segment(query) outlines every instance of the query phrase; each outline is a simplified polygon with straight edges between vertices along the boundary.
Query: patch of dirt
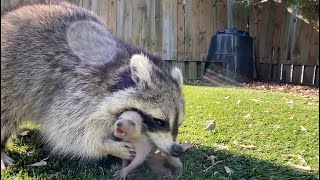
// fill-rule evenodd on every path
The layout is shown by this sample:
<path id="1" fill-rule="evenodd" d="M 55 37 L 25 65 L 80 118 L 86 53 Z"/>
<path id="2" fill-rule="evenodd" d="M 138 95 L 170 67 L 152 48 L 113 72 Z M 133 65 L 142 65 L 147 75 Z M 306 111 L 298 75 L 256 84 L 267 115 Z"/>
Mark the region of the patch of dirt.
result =
<path id="1" fill-rule="evenodd" d="M 249 83 L 235 84 L 231 85 L 232 86 L 239 87 L 248 87 L 254 89 L 260 90 L 275 91 L 283 92 L 288 93 L 292 93 L 299 94 L 305 96 L 311 95 L 315 95 L 319 96 L 319 87 L 307 86 L 303 85 L 299 85 L 284 83 L 274 82 L 270 82 L 254 81 Z M 202 85 L 211 86 L 217 86 L 221 85 L 221 83 L 217 84 L 204 79 L 198 79 L 196 80 L 185 80 L 186 85 L 187 84 Z M 231 86 L 227 82 L 226 84 L 222 85 Z"/>
<path id="2" fill-rule="evenodd" d="M 304 95 L 319 95 L 319 87 L 315 87 L 302 85 L 297 85 L 285 83 L 269 82 L 254 81 L 246 85 L 249 87 L 253 89 L 264 90 L 273 91 L 277 91 L 289 93 L 294 93 Z"/>

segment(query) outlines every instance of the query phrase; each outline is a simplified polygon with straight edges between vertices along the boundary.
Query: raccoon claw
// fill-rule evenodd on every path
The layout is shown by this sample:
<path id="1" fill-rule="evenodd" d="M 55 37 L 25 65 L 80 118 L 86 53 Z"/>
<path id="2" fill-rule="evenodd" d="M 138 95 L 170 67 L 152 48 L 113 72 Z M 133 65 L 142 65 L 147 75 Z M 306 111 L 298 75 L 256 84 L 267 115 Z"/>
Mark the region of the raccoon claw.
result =
<path id="1" fill-rule="evenodd" d="M 5 170 L 8 168 L 6 167 L 13 166 L 14 164 L 14 160 L 7 155 L 5 154 L 7 153 L 1 152 L 1 170 Z"/>
<path id="2" fill-rule="evenodd" d="M 134 148 L 130 143 L 124 142 L 117 142 L 116 147 L 114 149 L 116 150 L 113 155 L 122 159 L 129 160 L 133 160 L 135 156 L 136 153 Z"/>
<path id="3" fill-rule="evenodd" d="M 125 180 L 126 178 L 126 174 L 122 171 L 116 171 L 114 175 L 113 174 L 114 180 Z"/>

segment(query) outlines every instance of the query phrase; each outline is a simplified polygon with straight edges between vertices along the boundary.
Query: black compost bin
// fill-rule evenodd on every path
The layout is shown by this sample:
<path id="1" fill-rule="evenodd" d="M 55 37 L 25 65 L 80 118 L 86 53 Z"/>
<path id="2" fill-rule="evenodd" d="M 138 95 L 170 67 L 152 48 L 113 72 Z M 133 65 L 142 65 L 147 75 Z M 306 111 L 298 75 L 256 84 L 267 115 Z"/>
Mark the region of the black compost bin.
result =
<path id="1" fill-rule="evenodd" d="M 215 35 L 211 39 L 207 60 L 205 67 L 206 70 L 210 69 L 217 73 L 221 74 L 228 78 L 241 82 L 247 82 L 253 80 L 253 39 L 248 32 L 243 31 L 232 28 L 217 31 Z"/>

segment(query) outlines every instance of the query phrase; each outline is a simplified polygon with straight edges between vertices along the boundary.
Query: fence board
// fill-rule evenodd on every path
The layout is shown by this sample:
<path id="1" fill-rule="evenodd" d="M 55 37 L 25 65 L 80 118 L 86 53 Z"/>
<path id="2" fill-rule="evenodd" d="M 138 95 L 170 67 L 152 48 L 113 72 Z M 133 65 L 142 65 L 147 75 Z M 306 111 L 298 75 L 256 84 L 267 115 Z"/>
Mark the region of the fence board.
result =
<path id="1" fill-rule="evenodd" d="M 272 63 L 274 63 L 279 64 L 280 60 L 280 49 L 281 35 L 281 25 L 283 22 L 284 11 L 286 10 L 283 3 L 282 3 L 276 6 L 276 15 L 274 19 L 274 26 L 273 41 L 273 45 L 272 45 L 274 49 L 273 59 Z"/>
<path id="2" fill-rule="evenodd" d="M 152 35 L 154 43 L 155 43 L 154 48 L 154 53 L 159 56 L 161 55 L 162 51 L 162 36 L 163 26 L 162 13 L 163 15 L 162 8 L 162 1 L 156 0 L 154 7 L 155 9 L 155 30 L 153 35 Z"/>
<path id="3" fill-rule="evenodd" d="M 314 70 L 314 66 L 304 66 L 303 80 L 303 84 L 309 85 L 313 85 Z"/>
<path id="4" fill-rule="evenodd" d="M 191 79 L 197 79 L 197 62 L 191 61 L 193 62 L 189 62 L 189 74 L 188 78 Z"/>
<path id="5" fill-rule="evenodd" d="M 234 28 L 241 30 L 247 31 L 247 15 L 246 11 L 243 11 L 243 10 L 245 7 L 240 4 L 236 3 L 235 2 L 232 6 L 233 25 Z"/>
<path id="6" fill-rule="evenodd" d="M 177 60 L 179 61 L 183 61 L 185 57 L 184 54 L 185 56 L 184 46 L 185 42 L 184 35 L 184 25 L 185 27 L 184 21 L 184 17 L 185 9 L 183 0 L 178 0 L 177 3 Z"/>
<path id="7" fill-rule="evenodd" d="M 132 15 L 132 6 L 133 1 L 125 1 L 125 10 L 124 15 L 125 13 L 124 22 L 124 38 L 123 38 L 125 42 L 131 43 L 132 37 L 132 26 L 133 22 Z"/>
<path id="8" fill-rule="evenodd" d="M 300 36 L 299 40 L 300 41 L 296 43 L 299 44 L 299 50 L 295 49 L 294 52 L 300 54 L 298 54 L 294 57 L 298 63 L 296 64 L 305 65 L 309 64 L 308 62 L 310 47 L 312 39 L 312 26 L 310 26 L 304 22 L 300 22 L 303 23 L 301 32 L 298 32 L 297 36 Z M 303 20 L 298 20 L 301 21 Z"/>
<path id="9" fill-rule="evenodd" d="M 283 64 L 282 75 L 282 80 L 280 81 L 285 82 L 291 82 L 291 76 L 292 72 L 291 69 L 291 65 L 285 64 Z"/>
<path id="10" fill-rule="evenodd" d="M 132 5 L 133 11 L 133 17 L 134 23 L 132 25 L 132 39 L 131 43 L 137 46 L 142 46 L 141 38 L 141 28 L 142 12 L 144 11 L 144 7 L 142 5 L 141 0 L 135 0 L 137 1 L 133 1 L 133 7 Z"/>
<path id="11" fill-rule="evenodd" d="M 309 51 L 307 58 L 307 59 L 306 63 L 310 65 L 319 65 L 319 29 L 316 28 L 315 25 L 310 23 L 310 25 L 312 28 L 312 34 L 310 38 L 311 40 Z"/>
<path id="12" fill-rule="evenodd" d="M 263 80 L 270 80 L 271 78 L 271 74 L 270 70 L 269 65 L 265 63 L 262 63 L 258 66 L 260 66 L 260 71 L 258 73 L 258 77 L 262 79 Z"/>
<path id="13" fill-rule="evenodd" d="M 192 11 L 191 0 L 185 0 L 185 60 L 188 61 L 192 60 L 192 43 L 192 20 L 193 16 L 192 15 Z"/>
<path id="14" fill-rule="evenodd" d="M 299 84 L 301 83 L 302 67 L 301 65 L 294 65 L 293 68 L 292 79 L 292 83 Z"/>
<path id="15" fill-rule="evenodd" d="M 116 25 L 116 30 L 117 34 L 116 32 L 117 37 L 121 39 L 122 40 L 124 40 L 124 32 L 125 24 L 124 26 L 125 18 L 125 0 L 117 0 L 117 8 Z"/>
<path id="16" fill-rule="evenodd" d="M 192 17 L 193 18 L 192 25 L 192 60 L 195 61 L 200 60 L 200 36 L 199 38 L 200 30 L 200 12 L 199 14 L 200 8 L 200 2 L 202 1 L 193 1 L 195 0 L 191 1 Z"/>
<path id="17" fill-rule="evenodd" d="M 283 20 L 281 28 L 281 32 L 280 47 L 280 63 L 286 63 L 286 57 L 287 43 L 288 35 L 289 25 L 290 17 L 290 13 L 289 13 L 287 8 L 286 7 L 283 16 Z"/>
<path id="18" fill-rule="evenodd" d="M 272 73 L 273 71 L 272 76 L 272 80 L 275 81 L 279 81 L 280 79 L 280 65 L 278 64 L 273 64 L 272 67 Z"/>
<path id="19" fill-rule="evenodd" d="M 288 63 L 293 64 L 301 64 L 301 62 L 306 61 L 301 58 L 302 53 L 301 50 L 302 47 L 307 49 L 307 53 L 309 51 L 310 43 L 310 39 L 306 33 L 304 34 L 302 34 L 302 32 L 306 31 L 307 26 L 305 26 L 305 22 L 299 18 L 297 16 L 295 19 L 296 26 L 295 24 L 295 29 L 291 30 L 294 31 L 294 34 L 292 38 L 292 47 L 293 47 L 292 51 L 292 55 L 290 60 L 288 60 Z"/>
<path id="20" fill-rule="evenodd" d="M 212 24 L 213 18 L 213 8 L 211 4 L 213 2 L 210 0 L 204 0 L 199 2 L 200 16 L 199 22 L 200 28 L 199 36 L 200 50 L 200 59 L 198 60 L 202 60 L 202 61 L 207 59 L 207 55 L 211 38 L 211 37 L 213 34 L 213 22 Z"/>
<path id="21" fill-rule="evenodd" d="M 109 6 L 108 1 L 109 0 L 92 0 L 92 8 L 93 12 L 97 13 L 98 16 L 102 18 L 103 22 L 107 25 L 108 25 L 108 13 L 109 9 L 108 4 Z"/>
<path id="22" fill-rule="evenodd" d="M 175 1 L 167 0 L 163 0 L 163 32 L 162 57 L 163 59 L 176 60 L 177 58 L 177 28 L 176 24 L 177 20 L 177 4 Z"/>
<path id="23" fill-rule="evenodd" d="M 319 87 L 319 66 L 316 67 L 315 80 L 315 86 Z"/>
<path id="24" fill-rule="evenodd" d="M 108 27 L 112 32 L 112 33 L 116 34 L 117 32 L 117 22 L 116 24 L 117 16 L 117 0 L 108 0 Z"/>

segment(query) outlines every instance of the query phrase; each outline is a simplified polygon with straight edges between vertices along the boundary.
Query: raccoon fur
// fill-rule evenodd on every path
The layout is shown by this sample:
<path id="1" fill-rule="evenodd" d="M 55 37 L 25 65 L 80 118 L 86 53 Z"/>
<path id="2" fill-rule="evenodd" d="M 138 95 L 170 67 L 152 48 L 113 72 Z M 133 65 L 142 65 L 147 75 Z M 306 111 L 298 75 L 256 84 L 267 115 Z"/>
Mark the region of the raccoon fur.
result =
<path id="1" fill-rule="evenodd" d="M 177 68 L 173 68 L 160 58 L 142 49 L 121 41 L 113 35 L 96 15 L 85 9 L 63 2 L 26 5 L 7 12 L 1 16 L 1 162 L 9 165 L 14 161 L 5 154 L 5 147 L 8 140 L 23 121 L 30 119 L 41 125 L 42 132 L 46 143 L 50 146 L 53 152 L 80 158 L 100 158 L 111 154 L 122 159 L 133 159 L 135 154 L 133 146 L 129 143 L 115 141 L 110 138 L 114 129 L 114 124 L 120 114 L 129 110 L 134 110 L 140 113 L 147 128 L 146 134 L 158 149 L 172 157 L 177 164 L 181 163 L 177 157 L 181 155 L 181 149 L 177 144 L 178 128 L 184 118 L 184 101 L 181 88 L 183 81 L 181 71 Z"/>

